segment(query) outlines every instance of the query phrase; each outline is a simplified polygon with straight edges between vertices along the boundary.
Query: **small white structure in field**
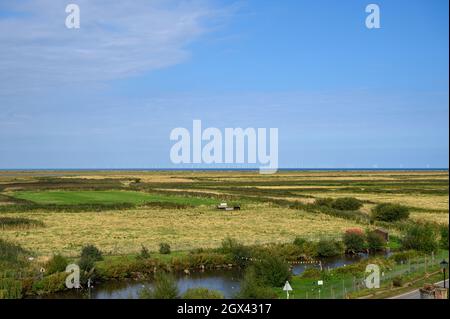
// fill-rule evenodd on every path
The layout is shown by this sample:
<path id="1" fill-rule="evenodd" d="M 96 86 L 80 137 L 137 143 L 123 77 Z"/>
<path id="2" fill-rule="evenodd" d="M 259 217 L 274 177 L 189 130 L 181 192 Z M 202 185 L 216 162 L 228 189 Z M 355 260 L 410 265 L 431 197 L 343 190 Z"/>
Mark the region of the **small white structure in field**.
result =
<path id="1" fill-rule="evenodd" d="M 226 209 L 228 206 L 226 202 L 222 202 L 224 203 L 220 203 L 217 207 L 219 209 Z"/>

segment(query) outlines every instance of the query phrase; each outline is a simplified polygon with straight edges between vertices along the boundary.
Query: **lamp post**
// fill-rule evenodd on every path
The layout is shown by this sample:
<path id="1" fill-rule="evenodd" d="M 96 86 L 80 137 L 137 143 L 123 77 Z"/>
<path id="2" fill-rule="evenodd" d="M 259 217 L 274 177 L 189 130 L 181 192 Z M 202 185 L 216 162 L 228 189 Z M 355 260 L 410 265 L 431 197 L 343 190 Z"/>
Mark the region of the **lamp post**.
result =
<path id="1" fill-rule="evenodd" d="M 445 259 L 440 262 L 441 269 L 443 270 L 444 280 L 444 288 L 446 288 L 446 268 L 448 267 L 448 263 Z"/>

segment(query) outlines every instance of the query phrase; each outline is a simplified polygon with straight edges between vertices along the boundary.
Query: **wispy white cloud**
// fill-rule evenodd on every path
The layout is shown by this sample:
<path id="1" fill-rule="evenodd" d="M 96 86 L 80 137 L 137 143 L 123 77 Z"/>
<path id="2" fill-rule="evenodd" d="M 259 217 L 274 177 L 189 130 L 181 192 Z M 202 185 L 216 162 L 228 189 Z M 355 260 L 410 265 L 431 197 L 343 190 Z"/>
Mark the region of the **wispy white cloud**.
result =
<path id="1" fill-rule="evenodd" d="M 33 91 L 39 91 L 46 86 L 101 81 L 125 77 L 160 68 L 171 66 L 184 61 L 189 57 L 188 44 L 205 34 L 227 15 L 228 9 L 213 5 L 214 1 L 198 0 L 144 0 L 122 1 L 92 0 L 72 0 L 81 8 L 81 29 L 66 29 L 65 24 L 66 15 L 65 7 L 68 3 L 64 1 L 44 0 L 24 0 L 0 4 L 0 94 L 15 94 Z"/>

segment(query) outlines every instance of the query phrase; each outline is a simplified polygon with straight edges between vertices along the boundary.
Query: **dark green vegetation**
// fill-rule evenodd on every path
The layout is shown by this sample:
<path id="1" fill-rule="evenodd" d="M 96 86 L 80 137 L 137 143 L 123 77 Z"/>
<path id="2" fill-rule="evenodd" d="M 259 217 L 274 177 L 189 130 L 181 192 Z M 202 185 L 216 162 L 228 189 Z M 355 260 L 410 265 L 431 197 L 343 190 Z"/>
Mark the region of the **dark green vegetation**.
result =
<path id="1" fill-rule="evenodd" d="M 418 223 L 413 225 L 412 225 L 407 229 L 405 237 L 403 239 L 402 243 L 405 249 L 415 250 L 427 253 L 430 253 L 438 250 L 439 246 L 438 228 L 434 225 L 429 223 Z"/>
<path id="2" fill-rule="evenodd" d="M 160 254 L 169 254 L 171 253 L 171 249 L 169 244 L 167 243 L 160 243 L 160 246 L 159 250 Z"/>
<path id="3" fill-rule="evenodd" d="M 140 299 L 175 299 L 179 297 L 179 293 L 175 278 L 170 274 L 163 272 L 156 272 L 155 277 L 154 285 L 153 289 L 145 288 L 140 292 Z"/>
<path id="4" fill-rule="evenodd" d="M 53 274 L 59 272 L 64 272 L 69 262 L 67 258 L 59 254 L 55 254 L 45 265 L 46 273 L 49 274 Z"/>
<path id="5" fill-rule="evenodd" d="M 375 206 L 372 210 L 372 216 L 371 214 L 372 219 L 380 221 L 389 222 L 393 222 L 407 219 L 409 216 L 409 208 L 398 204 L 384 203 L 383 204 L 379 204 Z"/>
<path id="6" fill-rule="evenodd" d="M 212 290 L 205 288 L 200 287 L 198 288 L 191 288 L 189 289 L 183 294 L 182 299 L 224 299 L 224 298 L 223 294 L 219 291 Z"/>
<path id="7" fill-rule="evenodd" d="M 351 229 L 346 231 L 343 237 L 344 244 L 346 248 L 346 251 L 351 253 L 355 253 L 363 251 L 365 248 L 365 237 L 363 232 L 359 229 Z"/>
<path id="8" fill-rule="evenodd" d="M 345 249 L 344 245 L 340 241 L 332 240 L 320 240 L 317 245 L 317 252 L 318 256 L 323 257 L 331 257 L 335 256 L 342 255 Z"/>
<path id="9" fill-rule="evenodd" d="M 27 218 L 15 217 L 0 217 L 0 229 L 6 229 L 17 228 L 24 229 L 34 227 L 43 227 L 44 223 L 40 221 Z"/>

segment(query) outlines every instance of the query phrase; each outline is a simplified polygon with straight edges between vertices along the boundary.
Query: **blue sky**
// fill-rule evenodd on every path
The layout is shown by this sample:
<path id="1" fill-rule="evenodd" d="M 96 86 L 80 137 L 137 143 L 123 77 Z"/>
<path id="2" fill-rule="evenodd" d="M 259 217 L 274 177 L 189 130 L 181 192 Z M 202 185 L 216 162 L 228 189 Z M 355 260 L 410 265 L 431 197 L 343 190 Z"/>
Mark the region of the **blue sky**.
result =
<path id="1" fill-rule="evenodd" d="M 371 1 L 350 0 L 264 1 L 259 0 L 215 1 L 139 0 L 127 3 L 101 0 L 72 0 L 81 8 L 81 27 L 78 31 L 64 28 L 66 2 L 50 0 L 0 0 L 0 168 L 151 168 L 172 167 L 168 153 L 173 143 L 169 139 L 170 130 L 177 127 L 192 128 L 192 120 L 200 119 L 205 127 L 279 127 L 279 161 L 281 167 L 322 168 L 385 168 L 448 167 L 449 103 L 448 80 L 448 0 L 377 1 L 381 11 L 381 29 L 367 29 L 365 8 Z"/>

